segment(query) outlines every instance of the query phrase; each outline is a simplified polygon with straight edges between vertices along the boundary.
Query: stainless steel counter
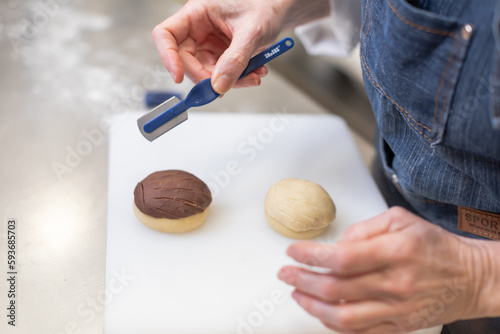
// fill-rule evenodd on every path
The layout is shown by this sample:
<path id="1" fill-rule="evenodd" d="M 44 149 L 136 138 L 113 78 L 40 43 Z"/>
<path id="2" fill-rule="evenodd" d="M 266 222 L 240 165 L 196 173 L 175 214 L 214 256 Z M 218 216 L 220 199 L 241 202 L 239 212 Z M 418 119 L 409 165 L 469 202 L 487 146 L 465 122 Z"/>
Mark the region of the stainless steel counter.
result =
<path id="1" fill-rule="evenodd" d="M 5 0 L 0 2 L 0 276 L 0 333 L 33 334 L 98 334 L 103 332 L 104 305 L 110 301 L 104 279 L 106 236 L 108 148 L 108 117 L 131 110 L 147 111 L 143 104 L 144 93 L 148 90 L 176 90 L 185 94 L 193 84 L 187 81 L 181 85 L 174 85 L 160 61 L 150 36 L 153 27 L 181 7 L 183 1 L 135 0 Z M 371 136 L 372 123 L 362 121 L 367 118 L 367 103 L 341 90 L 335 96 L 323 89 L 332 77 L 321 75 L 320 80 L 314 81 L 310 74 L 323 71 L 317 60 L 303 68 L 303 58 L 295 52 L 272 66 L 320 101 L 316 104 L 273 69 L 261 87 L 232 91 L 223 98 L 207 106 L 204 110 L 266 113 L 285 110 L 291 113 L 325 113 L 323 106 L 344 116 L 351 127 L 357 128 L 365 139 Z M 486 324 L 476 322 L 454 325 L 452 333 L 497 333 Z M 368 162 L 373 153 L 363 140 L 357 140 Z M 10 313 L 15 321 L 15 327 L 8 324 Z M 352 109 L 364 109 L 355 115 Z M 350 100 L 359 101 L 349 107 Z"/>
<path id="2" fill-rule="evenodd" d="M 150 38 L 151 28 L 181 7 L 178 2 L 153 0 L 145 1 L 10 0 L 0 2 L 0 107 L 0 277 L 11 277 L 6 273 L 15 270 L 15 297 L 9 297 L 10 285 L 6 278 L 0 285 L 0 333 L 34 333 L 39 334 L 102 333 L 105 290 L 104 278 L 107 204 L 107 150 L 108 116 L 131 110 L 144 110 L 143 97 L 147 89 L 172 89 L 184 93 L 193 85 L 189 82 L 175 86 L 164 69 Z M 294 113 L 321 113 L 325 111 L 275 72 L 271 72 L 261 87 L 231 92 L 205 109 L 241 112 L 272 112 L 276 109 Z M 15 268 L 8 269 L 8 220 L 16 220 Z M 15 327 L 8 325 L 8 308 L 12 299 L 15 303 Z"/>

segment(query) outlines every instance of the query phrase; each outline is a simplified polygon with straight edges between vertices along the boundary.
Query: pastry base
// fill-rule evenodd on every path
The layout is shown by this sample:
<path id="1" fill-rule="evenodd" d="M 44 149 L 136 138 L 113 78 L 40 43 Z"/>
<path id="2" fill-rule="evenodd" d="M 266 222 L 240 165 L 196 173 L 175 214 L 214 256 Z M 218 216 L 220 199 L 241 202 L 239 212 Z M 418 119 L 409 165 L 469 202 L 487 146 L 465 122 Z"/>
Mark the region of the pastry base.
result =
<path id="1" fill-rule="evenodd" d="M 271 227 L 276 231 L 286 237 L 294 239 L 309 239 L 314 238 L 322 234 L 328 227 L 328 226 L 324 228 L 316 230 L 311 230 L 302 232 L 298 232 L 294 231 L 280 223 L 275 219 L 269 215 L 266 210 L 265 215 L 266 219 Z"/>
<path id="2" fill-rule="evenodd" d="M 150 216 L 145 214 L 139 210 L 134 201 L 133 206 L 134 212 L 137 218 L 145 225 L 150 228 L 161 232 L 170 233 L 182 233 L 191 231 L 196 229 L 200 227 L 205 221 L 208 215 L 209 210 L 208 206 L 203 212 L 184 218 L 178 219 L 156 218 Z"/>

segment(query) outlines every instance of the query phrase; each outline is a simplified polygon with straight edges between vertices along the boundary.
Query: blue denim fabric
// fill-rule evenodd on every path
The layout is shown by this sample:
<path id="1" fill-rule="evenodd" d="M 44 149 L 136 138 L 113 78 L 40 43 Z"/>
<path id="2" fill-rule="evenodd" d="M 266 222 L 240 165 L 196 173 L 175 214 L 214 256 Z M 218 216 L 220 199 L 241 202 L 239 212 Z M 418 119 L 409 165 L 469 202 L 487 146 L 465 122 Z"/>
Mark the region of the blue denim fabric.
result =
<path id="1" fill-rule="evenodd" d="M 381 135 L 379 148 L 387 176 L 416 211 L 425 218 L 453 233 L 473 238 L 482 238 L 457 229 L 457 205 L 500 214 L 500 39 L 498 19 L 500 11 L 500 0 L 364 0 L 361 33 L 361 60 L 365 84 L 377 121 Z M 472 25 L 472 34 L 467 31 L 466 24 Z"/>

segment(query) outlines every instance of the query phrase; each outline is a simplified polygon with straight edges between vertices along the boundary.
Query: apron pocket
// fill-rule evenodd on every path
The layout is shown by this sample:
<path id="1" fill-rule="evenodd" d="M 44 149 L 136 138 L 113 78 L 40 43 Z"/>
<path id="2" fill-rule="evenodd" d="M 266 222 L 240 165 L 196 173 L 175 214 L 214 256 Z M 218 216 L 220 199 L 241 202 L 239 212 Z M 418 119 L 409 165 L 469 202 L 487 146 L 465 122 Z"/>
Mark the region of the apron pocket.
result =
<path id="1" fill-rule="evenodd" d="M 365 77 L 377 90 L 391 101 L 404 118 L 407 124 L 426 141 L 432 145 L 438 145 L 443 137 L 455 88 L 473 32 L 473 27 L 457 19 L 416 7 L 407 0 L 366 0 L 363 9 L 363 25 L 361 31 L 361 62 Z M 392 112 L 389 110 L 382 110 L 378 112 Z M 376 115 L 379 120 L 384 115 Z"/>

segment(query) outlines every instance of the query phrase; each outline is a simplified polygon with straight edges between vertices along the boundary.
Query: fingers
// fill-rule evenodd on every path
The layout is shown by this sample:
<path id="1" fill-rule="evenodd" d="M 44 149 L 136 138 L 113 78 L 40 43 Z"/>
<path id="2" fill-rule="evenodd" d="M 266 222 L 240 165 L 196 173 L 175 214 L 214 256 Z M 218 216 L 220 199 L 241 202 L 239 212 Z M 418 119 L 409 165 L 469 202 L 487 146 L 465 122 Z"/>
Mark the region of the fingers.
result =
<path id="1" fill-rule="evenodd" d="M 310 266 L 322 267 L 331 269 L 332 274 L 341 277 L 348 277 L 383 269 L 389 265 L 393 259 L 393 254 L 391 254 L 391 245 L 386 244 L 389 241 L 387 237 L 382 237 L 373 239 L 343 244 L 324 245 L 311 242 L 299 242 L 291 245 L 287 250 L 287 254 L 297 261 Z"/>
<path id="2" fill-rule="evenodd" d="M 170 32 L 164 29 L 160 28 L 156 28 L 153 31 L 153 39 L 162 61 L 165 66 L 172 77 L 176 83 L 182 83 L 184 74 L 182 63 L 178 51 L 177 44 L 174 39 Z"/>
<path id="3" fill-rule="evenodd" d="M 356 303 L 334 304 L 325 302 L 298 291 L 293 291 L 292 296 L 296 301 L 305 311 L 327 324 L 328 327 L 342 332 L 362 333 L 366 333 L 370 328 L 384 324 L 388 331 L 378 333 L 393 333 L 395 329 L 395 325 L 391 324 L 388 319 L 397 319 L 398 315 L 396 310 L 389 306 L 377 301 L 368 301 Z"/>
<path id="4" fill-rule="evenodd" d="M 179 45 L 179 54 L 183 64 L 186 74 L 191 81 L 197 83 L 211 76 L 211 72 L 206 68 L 208 67 L 199 60 L 203 59 L 208 62 L 210 62 L 209 58 L 211 54 L 210 52 L 197 52 L 197 47 L 196 43 L 192 38 L 188 37 L 184 42 Z M 215 63 L 215 60 L 212 61 Z"/>
<path id="5" fill-rule="evenodd" d="M 234 85 L 233 88 L 237 88 L 250 87 L 259 86 L 261 83 L 261 79 L 267 75 L 268 71 L 267 67 L 263 66 L 253 72 L 249 74 L 243 78 L 239 79 Z"/>
<path id="6" fill-rule="evenodd" d="M 185 40 L 187 37 L 187 33 L 189 30 L 189 26 L 187 20 L 183 20 L 178 14 L 167 19 L 153 29 L 152 38 L 154 43 L 165 66 L 176 83 L 181 83 L 183 79 L 184 75 L 183 65 L 179 53 L 178 44 Z"/>
<path id="7" fill-rule="evenodd" d="M 379 215 L 359 223 L 351 226 L 345 230 L 338 242 L 342 243 L 350 241 L 363 240 L 370 239 L 382 234 L 400 230 L 406 227 L 417 217 L 405 209 L 398 207 L 393 207 Z"/>
<path id="8" fill-rule="evenodd" d="M 204 42 L 201 49 L 206 49 L 213 50 L 218 48 L 222 50 L 221 42 L 211 35 L 213 29 L 208 18 L 200 6 L 194 5 L 187 3 L 180 11 L 165 20 L 154 29 L 152 35 L 155 46 L 156 45 L 162 61 L 176 83 L 183 82 L 184 70 L 193 78 L 196 72 L 199 79 L 203 74 L 205 78 L 210 77 L 210 73 L 205 72 L 200 75 L 197 71 L 203 67 L 200 61 L 195 57 L 199 45 L 195 44 Z"/>
<path id="9" fill-rule="evenodd" d="M 265 66 L 258 69 L 241 80 L 237 80 L 247 65 L 254 51 L 252 44 L 245 41 L 243 36 L 239 40 L 235 38 L 231 41 L 220 33 L 210 33 L 202 37 L 203 41 L 197 40 L 186 32 L 191 28 L 186 24 L 190 20 L 180 19 L 180 14 L 176 14 L 157 26 L 153 32 L 153 39 L 161 58 L 167 69 L 176 83 L 182 82 L 185 74 L 192 81 L 196 83 L 210 77 L 217 92 L 224 93 L 233 87 L 248 87 L 260 85 L 262 77 L 268 75 L 268 70 Z"/>
<path id="10" fill-rule="evenodd" d="M 203 40 L 197 40 L 193 37 L 187 37 L 183 43 L 179 45 L 179 53 L 184 66 L 186 74 L 190 80 L 196 83 L 211 77 L 213 71 L 219 55 L 222 54 L 229 44 L 229 39 L 220 33 L 214 32 L 203 36 Z"/>
<path id="11" fill-rule="evenodd" d="M 336 325 L 331 324 L 325 321 L 322 321 L 323 325 L 328 328 L 334 331 L 345 334 L 405 334 L 409 331 L 402 331 L 398 329 L 395 325 L 390 322 L 384 322 L 377 324 L 364 328 L 355 329 L 347 330 Z"/>
<path id="12" fill-rule="evenodd" d="M 305 293 L 318 299 L 333 303 L 337 303 L 342 300 L 346 300 L 350 302 L 374 299 L 381 299 L 392 294 L 387 289 L 383 275 L 377 272 L 371 274 L 350 278 L 337 277 L 329 274 L 318 273 L 292 266 L 284 266 L 278 274 L 278 278 L 288 284 L 293 286 L 301 292 Z"/>
<path id="13" fill-rule="evenodd" d="M 247 66 L 250 59 L 257 49 L 255 42 L 251 35 L 245 32 L 234 33 L 233 38 L 229 46 L 220 57 L 217 62 L 212 77 L 212 85 L 215 91 L 220 94 L 224 94 L 234 86 L 236 82 Z M 254 76 L 249 75 L 242 79 L 242 84 L 251 82 L 259 79 Z"/>
<path id="14" fill-rule="evenodd" d="M 253 73 L 257 74 L 259 77 L 263 77 L 267 75 L 268 73 L 268 68 L 266 66 L 262 66 L 260 67 L 256 70 Z"/>
<path id="15" fill-rule="evenodd" d="M 222 95 L 233 87 L 247 87 L 260 85 L 262 77 L 268 73 L 266 68 L 256 70 L 242 79 L 238 80 L 251 58 L 259 48 L 274 40 L 279 30 L 282 17 L 276 18 L 276 13 L 271 14 L 266 11 L 268 7 L 265 2 L 260 2 L 258 7 L 253 4 L 241 3 L 245 6 L 224 6 L 220 4 L 191 0 L 178 12 L 164 21 L 153 30 L 153 38 L 162 60 L 176 83 L 181 83 L 185 75 L 195 83 L 210 77 L 215 91 Z"/>

